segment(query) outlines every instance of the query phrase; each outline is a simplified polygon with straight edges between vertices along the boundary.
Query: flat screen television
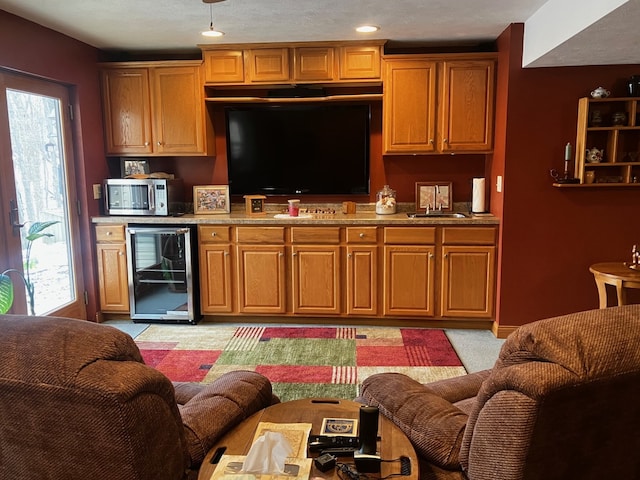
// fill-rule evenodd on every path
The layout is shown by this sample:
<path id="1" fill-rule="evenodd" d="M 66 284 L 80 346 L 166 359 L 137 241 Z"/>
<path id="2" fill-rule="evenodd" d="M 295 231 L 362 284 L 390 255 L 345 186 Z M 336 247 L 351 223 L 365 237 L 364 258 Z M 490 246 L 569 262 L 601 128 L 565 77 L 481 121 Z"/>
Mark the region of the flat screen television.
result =
<path id="1" fill-rule="evenodd" d="M 362 104 L 278 104 L 265 105 L 230 106 L 225 108 L 228 171 L 230 194 L 299 195 L 303 194 L 322 195 L 369 194 L 369 140 L 370 106 Z"/>

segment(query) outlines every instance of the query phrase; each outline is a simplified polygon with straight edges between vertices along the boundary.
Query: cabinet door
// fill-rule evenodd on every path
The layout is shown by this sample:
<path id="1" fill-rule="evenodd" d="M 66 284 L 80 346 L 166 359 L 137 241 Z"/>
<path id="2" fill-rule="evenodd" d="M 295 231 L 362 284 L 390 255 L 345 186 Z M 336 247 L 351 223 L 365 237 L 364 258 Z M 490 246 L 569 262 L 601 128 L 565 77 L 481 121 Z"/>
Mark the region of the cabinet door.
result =
<path id="1" fill-rule="evenodd" d="M 435 312 L 434 303 L 434 275 L 435 269 L 434 246 L 399 246 L 392 245 L 384 247 L 384 314 L 396 316 L 434 316 Z"/>
<path id="2" fill-rule="evenodd" d="M 238 311 L 242 313 L 284 313 L 286 308 L 285 299 L 285 269 L 284 246 L 272 246 L 238 245 L 236 258 L 237 266 L 237 285 Z"/>
<path id="3" fill-rule="evenodd" d="M 393 60 L 384 62 L 383 125 L 383 153 L 387 154 L 400 153 L 428 153 L 435 151 L 435 130 L 436 108 L 435 94 L 436 78 L 436 66 L 435 62 L 421 60 Z"/>
<path id="4" fill-rule="evenodd" d="M 244 59 L 242 50 L 225 50 L 221 51 L 207 51 L 203 52 L 203 56 L 205 75 L 205 83 L 242 83 L 244 80 Z"/>
<path id="5" fill-rule="evenodd" d="M 493 314 L 495 282 L 495 246 L 443 246 L 441 300 L 442 316 L 449 317 L 480 318 L 491 318 Z"/>
<path id="6" fill-rule="evenodd" d="M 152 69 L 153 83 L 154 113 L 154 149 L 157 154 L 205 154 L 204 109 L 204 104 L 202 84 L 200 80 L 200 67 L 185 67 L 161 67 Z"/>
<path id="7" fill-rule="evenodd" d="M 233 311 L 232 300 L 232 285 L 230 244 L 214 245 L 202 244 L 199 250 L 200 282 L 200 289 L 202 313 L 229 313 Z"/>
<path id="8" fill-rule="evenodd" d="M 443 64 L 443 97 L 439 137 L 441 142 L 439 148 L 442 152 L 455 151 L 489 151 L 492 147 L 494 99 L 494 61 L 448 61 Z"/>
<path id="9" fill-rule="evenodd" d="M 130 311 L 127 271 L 126 247 L 124 243 L 98 243 L 96 247 L 98 266 L 98 280 L 100 296 L 100 311 L 125 313 Z"/>
<path id="10" fill-rule="evenodd" d="M 331 47 L 302 47 L 294 49 L 294 80 L 301 81 L 330 81 L 334 80 L 334 49 Z"/>
<path id="11" fill-rule="evenodd" d="M 380 47 L 376 46 L 346 46 L 340 48 L 340 79 L 345 80 L 353 80 L 362 79 L 371 80 L 380 79 L 381 75 L 381 66 Z"/>
<path id="12" fill-rule="evenodd" d="M 297 314 L 341 314 L 340 291 L 340 246 L 315 246 L 305 245 L 292 247 L 292 280 L 293 312 Z"/>
<path id="13" fill-rule="evenodd" d="M 106 149 L 108 154 L 147 154 L 152 153 L 152 146 L 150 97 L 148 69 L 144 68 L 124 68 L 102 70 L 102 86 Z"/>
<path id="14" fill-rule="evenodd" d="M 377 299 L 377 280 L 378 250 L 376 246 L 347 246 L 347 253 L 346 276 L 347 283 L 346 287 L 347 301 L 347 314 L 352 315 L 363 315 L 374 316 L 378 314 Z"/>
<path id="15" fill-rule="evenodd" d="M 274 48 L 272 49 L 257 49 L 249 50 L 247 55 L 249 78 L 249 82 L 276 82 L 289 81 L 290 77 L 289 62 L 289 48 Z"/>

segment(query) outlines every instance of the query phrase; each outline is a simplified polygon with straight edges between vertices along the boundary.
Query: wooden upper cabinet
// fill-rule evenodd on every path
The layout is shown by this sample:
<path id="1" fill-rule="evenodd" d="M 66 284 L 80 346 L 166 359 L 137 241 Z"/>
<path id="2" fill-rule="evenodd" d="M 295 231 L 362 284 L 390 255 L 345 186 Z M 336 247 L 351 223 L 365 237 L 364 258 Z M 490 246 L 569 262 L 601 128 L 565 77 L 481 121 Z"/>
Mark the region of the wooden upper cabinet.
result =
<path id="1" fill-rule="evenodd" d="M 202 45 L 204 65 L 204 79 L 207 86 L 271 84 L 288 84 L 300 82 L 336 84 L 359 83 L 373 83 L 381 81 L 381 60 L 384 41 L 376 40 L 369 42 L 352 41 L 275 43 L 229 44 L 224 46 Z"/>
<path id="2" fill-rule="evenodd" d="M 107 152 L 113 154 L 148 154 L 152 152 L 151 115 L 149 84 L 149 72 L 147 68 L 115 68 L 102 71 L 102 88 L 105 130 L 105 137 Z"/>
<path id="3" fill-rule="evenodd" d="M 340 79 L 344 80 L 373 79 L 380 79 L 381 75 L 381 46 L 344 46 L 339 48 L 340 56 Z"/>
<path id="4" fill-rule="evenodd" d="M 205 154 L 204 109 L 204 102 L 199 67 L 168 67 L 153 69 L 154 113 L 153 117 L 154 149 L 159 154 Z"/>
<path id="5" fill-rule="evenodd" d="M 205 74 L 205 83 L 244 83 L 244 61 L 243 50 L 208 50 L 203 53 L 204 68 Z"/>
<path id="6" fill-rule="evenodd" d="M 495 86 L 495 58 L 486 54 L 477 54 L 481 59 L 443 56 L 423 55 L 391 55 L 384 59 L 383 132 L 383 153 L 388 154 L 444 153 L 463 152 L 483 153 L 491 150 L 493 133 Z"/>
<path id="7" fill-rule="evenodd" d="M 289 55 L 289 48 L 262 48 L 260 49 L 252 49 L 246 51 L 246 60 L 248 64 L 248 81 L 257 83 L 268 82 L 288 82 L 290 78 Z"/>
<path id="8" fill-rule="evenodd" d="M 207 132 L 212 137 L 211 125 L 205 114 L 200 62 L 129 62 L 104 66 L 102 73 L 102 85 L 107 155 L 203 155 L 212 154 L 213 142 L 207 142 Z"/>
<path id="9" fill-rule="evenodd" d="M 403 59 L 384 61 L 383 128 L 383 153 L 430 153 L 435 151 L 436 87 L 436 63 L 432 61 Z"/>
<path id="10" fill-rule="evenodd" d="M 330 47 L 301 47 L 294 49 L 294 80 L 301 81 L 334 81 L 335 61 L 334 49 Z"/>
<path id="11" fill-rule="evenodd" d="M 495 61 L 473 61 L 447 61 L 443 63 L 443 98 L 441 116 L 441 139 L 440 150 L 444 152 L 455 151 L 483 151 L 492 149 L 494 106 L 494 79 Z"/>

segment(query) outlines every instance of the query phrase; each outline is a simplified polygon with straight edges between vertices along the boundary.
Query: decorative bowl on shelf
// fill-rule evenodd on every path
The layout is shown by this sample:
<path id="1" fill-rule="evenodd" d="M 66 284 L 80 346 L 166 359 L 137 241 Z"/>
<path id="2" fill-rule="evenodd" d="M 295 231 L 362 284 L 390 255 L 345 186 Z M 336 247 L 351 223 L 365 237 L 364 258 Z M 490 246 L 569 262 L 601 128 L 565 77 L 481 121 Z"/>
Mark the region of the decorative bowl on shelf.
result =
<path id="1" fill-rule="evenodd" d="M 605 98 L 609 97 L 610 93 L 611 92 L 603 87 L 598 87 L 591 92 L 591 97 L 595 99 L 604 98 Z"/>

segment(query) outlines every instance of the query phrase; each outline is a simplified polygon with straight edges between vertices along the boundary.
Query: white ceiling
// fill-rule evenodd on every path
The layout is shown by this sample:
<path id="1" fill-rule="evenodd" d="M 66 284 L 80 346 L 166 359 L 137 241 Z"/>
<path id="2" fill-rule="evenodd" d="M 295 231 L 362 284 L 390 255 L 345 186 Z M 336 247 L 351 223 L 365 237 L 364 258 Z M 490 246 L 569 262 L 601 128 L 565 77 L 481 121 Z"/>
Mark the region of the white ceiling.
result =
<path id="1" fill-rule="evenodd" d="M 196 51 L 199 44 L 220 43 L 283 42 L 330 40 L 388 39 L 395 45 L 412 45 L 441 46 L 473 44 L 495 40 L 512 23 L 525 23 L 525 66 L 599 65 L 621 63 L 640 63 L 638 44 L 640 39 L 640 0 L 227 0 L 212 5 L 215 28 L 226 32 L 221 39 L 207 39 L 199 34 L 210 26 L 210 5 L 197 0 L 0 0 L 0 8 L 104 50 L 121 50 L 133 52 Z M 353 28 L 364 23 L 379 25 L 382 30 L 369 36 L 356 33 Z"/>

